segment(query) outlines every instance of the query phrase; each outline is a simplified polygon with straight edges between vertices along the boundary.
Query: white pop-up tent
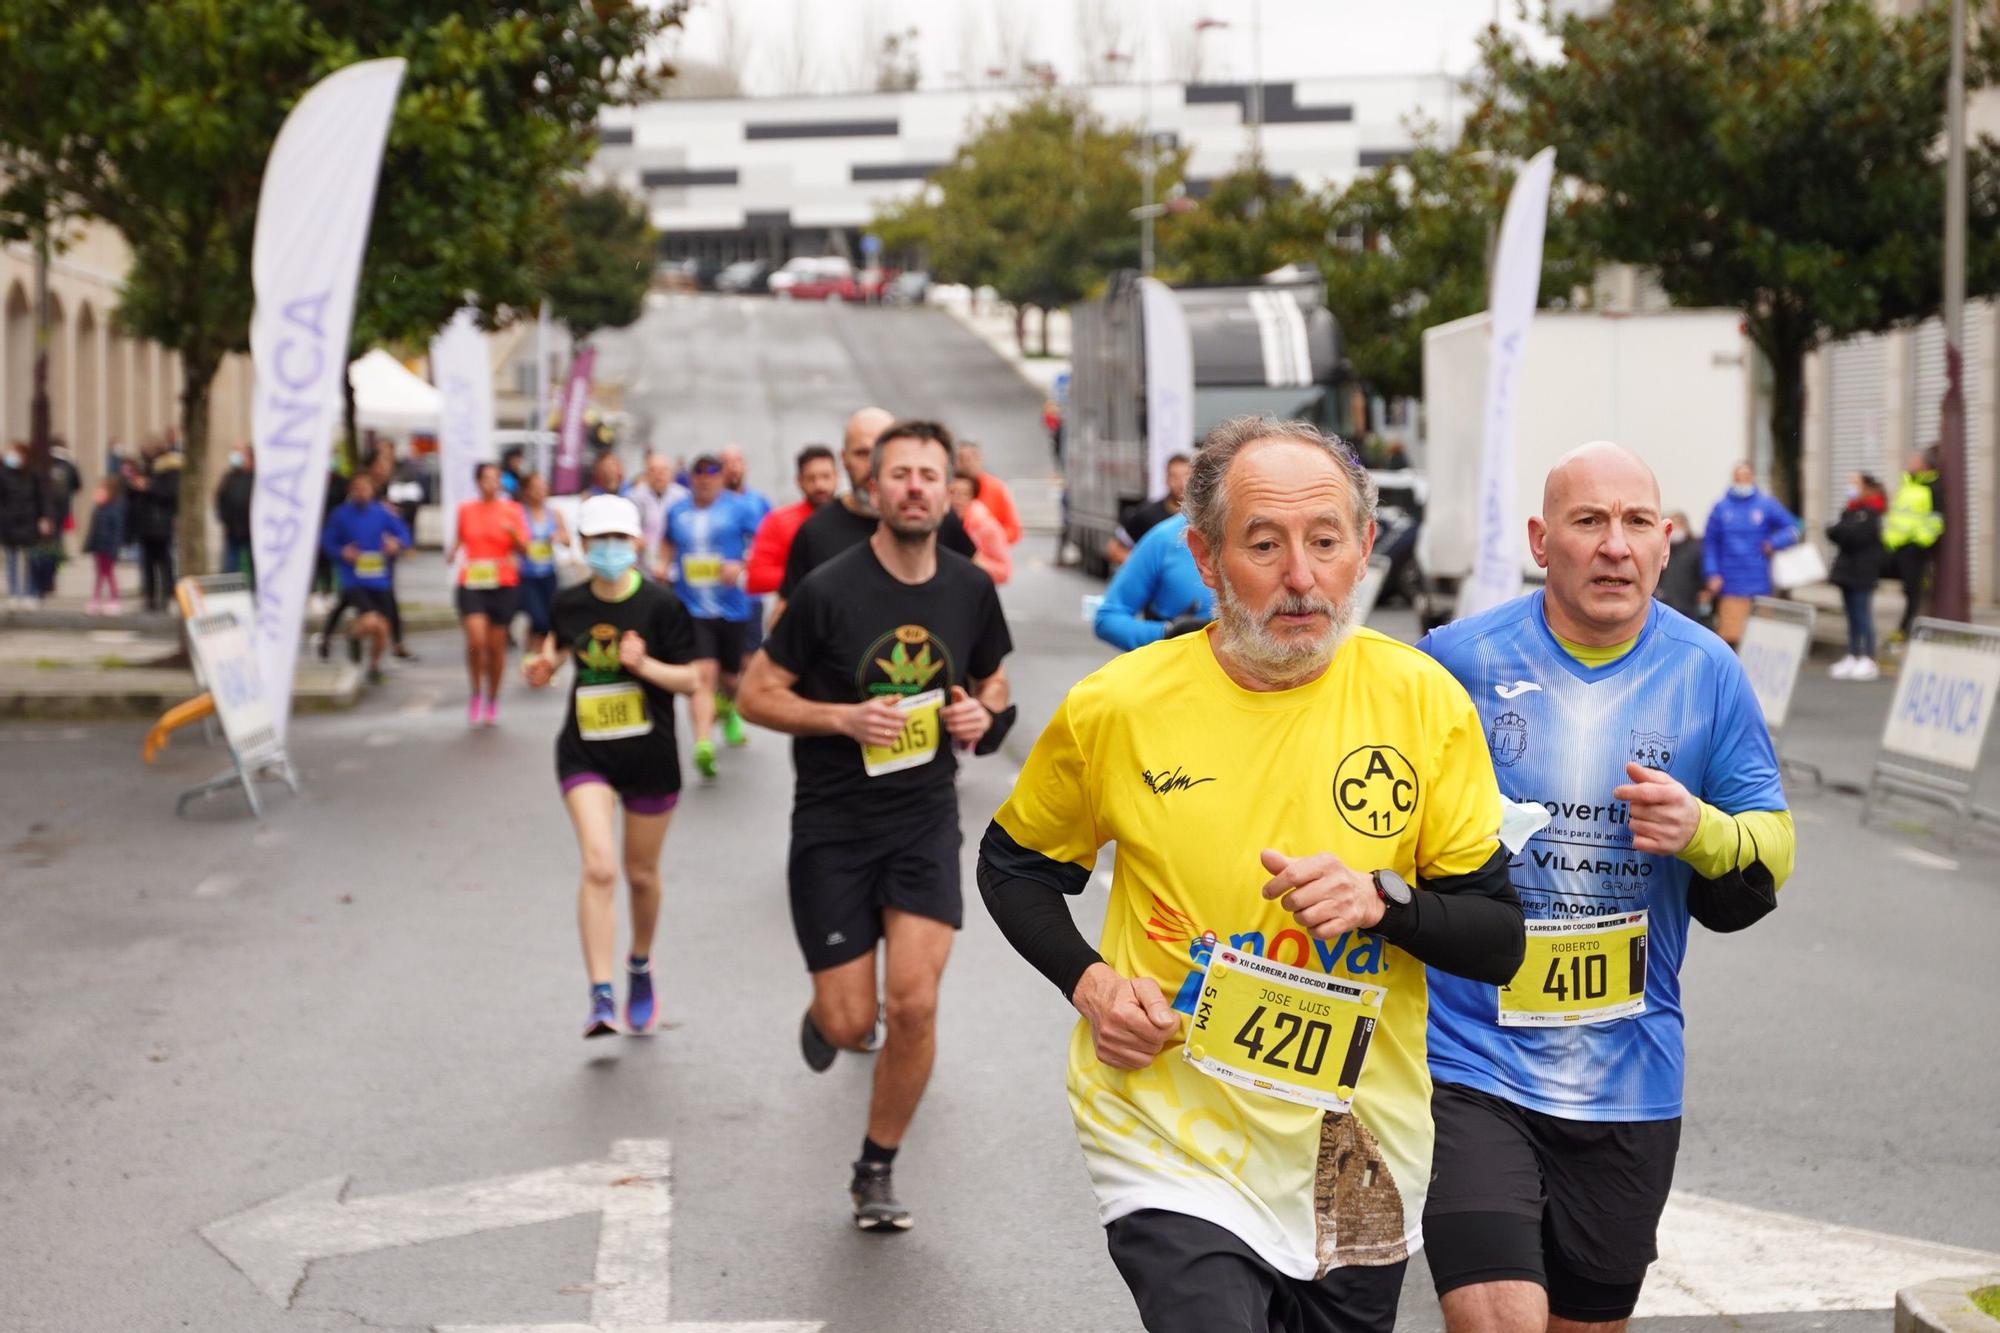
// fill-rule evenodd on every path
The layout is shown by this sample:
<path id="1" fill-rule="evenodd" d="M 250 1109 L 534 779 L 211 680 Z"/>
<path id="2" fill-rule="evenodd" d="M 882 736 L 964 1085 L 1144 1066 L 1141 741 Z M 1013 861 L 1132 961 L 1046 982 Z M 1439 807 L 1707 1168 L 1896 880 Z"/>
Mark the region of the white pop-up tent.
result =
<path id="1" fill-rule="evenodd" d="M 436 432 L 440 426 L 442 397 L 437 389 L 402 365 L 391 353 L 375 348 L 349 366 L 349 378 L 354 391 L 358 427 L 400 435 L 415 432 Z"/>

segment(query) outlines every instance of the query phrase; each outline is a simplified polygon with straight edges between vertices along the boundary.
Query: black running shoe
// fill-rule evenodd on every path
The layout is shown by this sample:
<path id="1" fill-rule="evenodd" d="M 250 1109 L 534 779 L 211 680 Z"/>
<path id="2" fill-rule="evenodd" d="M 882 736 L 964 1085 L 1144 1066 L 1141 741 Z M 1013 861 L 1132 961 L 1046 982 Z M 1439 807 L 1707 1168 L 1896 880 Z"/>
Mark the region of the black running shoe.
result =
<path id="1" fill-rule="evenodd" d="M 895 1233 L 910 1230 L 914 1221 L 908 1209 L 899 1203 L 894 1196 L 891 1165 L 857 1160 L 853 1165 L 850 1193 L 856 1226 L 863 1231 Z"/>
<path id="2" fill-rule="evenodd" d="M 416 654 L 412 653 L 402 643 L 397 643 L 392 647 L 393 656 L 400 660 L 414 662 L 419 660 Z"/>
<path id="3" fill-rule="evenodd" d="M 348 657 L 351 664 L 359 665 L 363 656 L 362 644 L 358 638 L 350 636 L 347 641 Z"/>
<path id="4" fill-rule="evenodd" d="M 800 1044 L 803 1057 L 807 1065 L 815 1072 L 823 1072 L 830 1067 L 839 1050 L 823 1036 L 814 1024 L 808 1009 L 802 1019 L 800 1031 Z"/>

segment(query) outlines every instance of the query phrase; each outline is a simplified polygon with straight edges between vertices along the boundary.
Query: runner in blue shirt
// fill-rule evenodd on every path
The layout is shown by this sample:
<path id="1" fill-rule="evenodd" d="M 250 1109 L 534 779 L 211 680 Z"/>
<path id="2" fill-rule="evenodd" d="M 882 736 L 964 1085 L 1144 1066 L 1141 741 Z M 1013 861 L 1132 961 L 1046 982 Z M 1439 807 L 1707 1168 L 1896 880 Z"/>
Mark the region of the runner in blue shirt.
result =
<path id="1" fill-rule="evenodd" d="M 768 497 L 747 485 L 747 464 L 743 451 L 738 445 L 730 444 L 717 451 L 726 490 L 752 509 L 759 526 L 774 508 Z M 760 649 L 764 640 L 765 602 L 763 596 L 751 596 L 749 600 L 751 614 L 745 626 L 744 654 L 746 658 Z"/>
<path id="2" fill-rule="evenodd" d="M 1165 638 L 1178 620 L 1186 630 L 1206 623 L 1213 615 L 1213 595 L 1201 578 L 1186 541 L 1187 517 L 1178 513 L 1152 526 L 1139 540 L 1109 585 L 1094 616 L 1093 629 L 1099 638 L 1125 651 Z"/>
<path id="3" fill-rule="evenodd" d="M 1532 814 L 1527 839 L 1502 834 L 1517 850 L 1509 874 L 1527 916 L 1527 958 L 1509 983 L 1498 987 L 1433 971 L 1429 1035 L 1436 1145 L 1424 1226 L 1431 1268 L 1451 1333 L 1525 1333 L 1580 1324 L 1621 1328 L 1637 1303 L 1676 1163 L 1682 1105 L 1684 1022 L 1679 977 L 1692 919 L 1718 932 L 1742 929 L 1770 910 L 1794 863 L 1795 842 L 1770 736 L 1741 665 L 1716 635 L 1652 599 L 1671 541 L 1653 474 L 1638 457 L 1601 442 L 1572 452 L 1547 477 L 1542 514 L 1528 521 L 1532 554 L 1547 571 L 1546 588 L 1435 631 L 1420 642 L 1473 697 L 1511 819 Z"/>
<path id="4" fill-rule="evenodd" d="M 680 597 L 694 621 L 695 662 L 701 682 L 690 698 L 695 765 L 705 778 L 714 778 L 717 768 L 712 733 L 720 715 L 726 743 L 735 747 L 747 741 L 734 701 L 744 655 L 745 632 L 753 610 L 743 587 L 745 559 L 762 516 L 753 504 L 725 489 L 721 459 L 705 453 L 693 463 L 691 495 L 668 511 L 664 535 Z"/>
<path id="5" fill-rule="evenodd" d="M 394 511 L 376 500 L 374 478 L 366 471 L 357 473 L 349 482 L 347 501 L 330 511 L 322 528 L 322 551 L 336 563 L 342 606 L 357 612 L 349 631 L 351 648 L 358 657 L 363 642 L 368 648 L 368 677 L 372 684 L 381 681 L 380 661 L 390 641 L 393 598 L 392 565 L 396 556 L 411 545 L 411 533 Z"/>

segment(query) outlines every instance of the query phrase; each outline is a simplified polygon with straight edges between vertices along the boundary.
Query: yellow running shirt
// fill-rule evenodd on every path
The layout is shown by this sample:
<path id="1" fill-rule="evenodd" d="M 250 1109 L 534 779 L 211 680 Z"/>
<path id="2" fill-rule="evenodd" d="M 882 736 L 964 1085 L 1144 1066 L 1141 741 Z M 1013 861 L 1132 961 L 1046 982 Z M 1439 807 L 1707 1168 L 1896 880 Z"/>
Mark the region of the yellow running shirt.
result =
<path id="1" fill-rule="evenodd" d="M 1316 941 L 1260 889 L 1270 877 L 1258 857 L 1267 846 L 1292 857 L 1330 851 L 1356 870 L 1394 869 L 1409 883 L 1480 871 L 1496 853 L 1501 804 L 1483 733 L 1463 687 L 1424 654 L 1365 628 L 1353 629 L 1321 679 L 1285 692 L 1248 692 L 1223 673 L 1205 632 L 1162 641 L 1122 655 L 1073 687 L 1039 739 L 996 823 L 1022 847 L 1088 868 L 1106 842 L 1118 850 L 1099 953 L 1121 975 L 1153 978 L 1182 1015 L 1191 1014 L 1213 943 L 1388 990 L 1348 1114 L 1325 1112 L 1212 1079 L 1182 1059 L 1187 1024 L 1145 1071 L 1127 1072 L 1099 1064 L 1087 1020 L 1075 1026 L 1069 1056 L 1069 1099 L 1104 1224 L 1145 1208 L 1181 1212 L 1224 1226 L 1287 1276 L 1312 1279 L 1337 1266 L 1393 1264 L 1416 1250 L 1432 1152 L 1425 966 L 1365 931 Z"/>

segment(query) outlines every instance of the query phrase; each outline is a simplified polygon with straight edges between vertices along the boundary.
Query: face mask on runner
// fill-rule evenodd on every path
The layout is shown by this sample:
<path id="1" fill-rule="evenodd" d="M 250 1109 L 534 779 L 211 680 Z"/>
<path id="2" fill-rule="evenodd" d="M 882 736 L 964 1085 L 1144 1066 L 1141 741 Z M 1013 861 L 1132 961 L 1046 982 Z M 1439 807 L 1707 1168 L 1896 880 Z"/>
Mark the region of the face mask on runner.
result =
<path id="1" fill-rule="evenodd" d="M 1755 494 L 1755 486 L 1747 483 L 1740 483 L 1731 485 L 1731 493 L 1740 498 L 1747 498 Z"/>
<path id="2" fill-rule="evenodd" d="M 587 561 L 594 574 L 606 579 L 619 577 L 631 569 L 636 562 L 637 554 L 628 541 L 603 540 L 591 544 L 587 551 Z"/>

